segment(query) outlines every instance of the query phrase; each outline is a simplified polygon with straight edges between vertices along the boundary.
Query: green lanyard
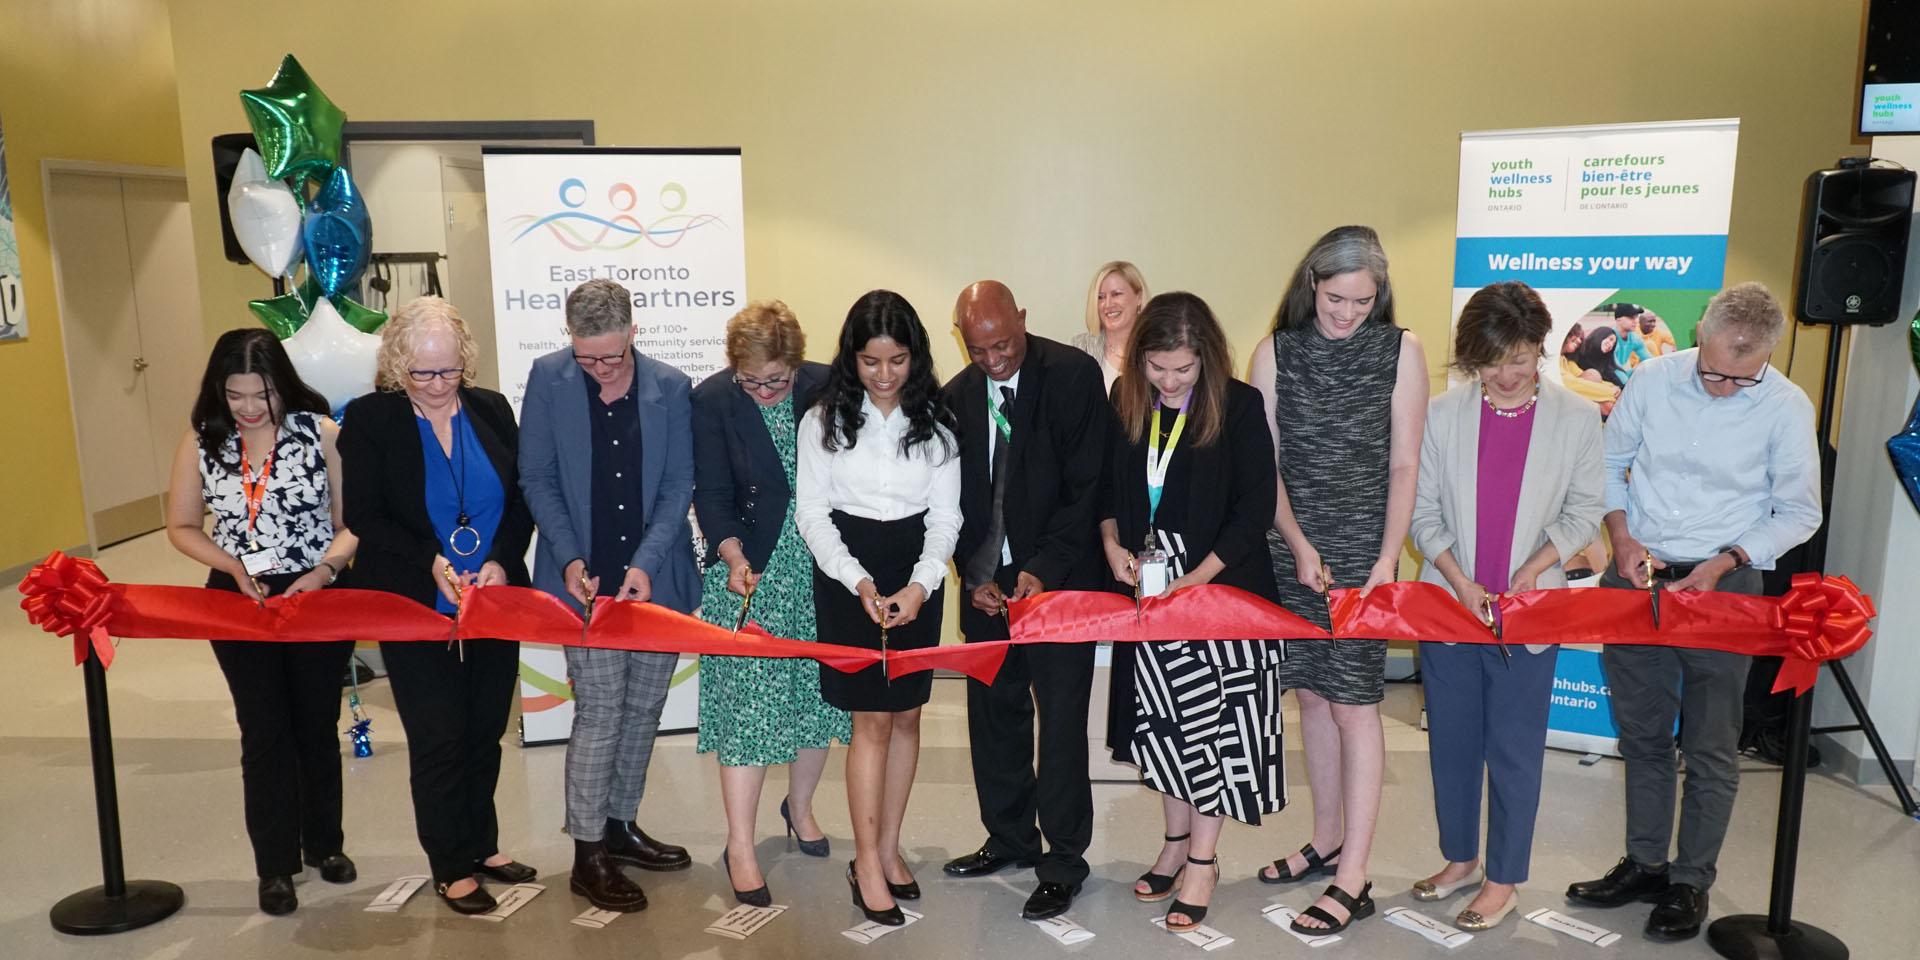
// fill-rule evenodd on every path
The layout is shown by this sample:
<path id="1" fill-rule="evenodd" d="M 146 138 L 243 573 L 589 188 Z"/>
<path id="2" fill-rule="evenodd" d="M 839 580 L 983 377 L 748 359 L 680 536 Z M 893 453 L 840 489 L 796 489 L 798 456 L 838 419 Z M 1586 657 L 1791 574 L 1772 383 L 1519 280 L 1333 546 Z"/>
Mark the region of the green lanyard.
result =
<path id="1" fill-rule="evenodd" d="M 1147 482 L 1149 498 L 1149 527 L 1152 523 L 1162 498 L 1166 478 L 1173 454 L 1184 428 L 1186 414 L 1184 406 L 1177 415 L 1164 452 L 1159 446 L 1161 404 L 1156 402 L 1152 418 L 1147 459 Z"/>
<path id="2" fill-rule="evenodd" d="M 987 395 L 989 413 L 997 428 L 1003 441 L 1010 445 L 1011 441 L 1011 424 L 1000 406 L 996 403 L 995 398 L 997 392 L 989 380 Z"/>

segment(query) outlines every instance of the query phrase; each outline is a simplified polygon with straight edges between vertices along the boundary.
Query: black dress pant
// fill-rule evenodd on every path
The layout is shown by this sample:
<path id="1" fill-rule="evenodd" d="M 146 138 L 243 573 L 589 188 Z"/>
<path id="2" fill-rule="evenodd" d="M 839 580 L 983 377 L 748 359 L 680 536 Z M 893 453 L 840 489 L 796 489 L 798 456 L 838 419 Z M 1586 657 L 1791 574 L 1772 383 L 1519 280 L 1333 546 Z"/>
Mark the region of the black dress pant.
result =
<path id="1" fill-rule="evenodd" d="M 968 720 L 973 773 L 988 849 L 1002 857 L 1037 860 L 1036 875 L 1041 882 L 1080 884 L 1090 873 L 1084 854 L 1092 838 L 1093 810 L 1088 763 L 1087 723 L 1095 650 L 1093 643 L 1027 644 L 1013 646 L 992 686 L 968 680 Z M 976 641 L 1006 639 L 1004 620 L 994 617 L 997 628 L 975 629 L 966 639 Z M 1003 566 L 996 578 L 1010 592 L 1016 571 Z M 1038 760 L 1035 764 L 1035 719 L 1038 723 Z M 982 621 L 969 609 L 968 624 Z"/>
<path id="2" fill-rule="evenodd" d="M 343 851 L 343 811 L 339 721 L 342 683 L 353 646 L 351 642 L 287 643 L 212 640 L 210 644 L 231 692 L 241 736 L 245 821 L 259 877 L 288 876 L 302 872 L 302 856 L 314 862 Z M 268 575 L 263 581 L 270 594 L 281 593 L 297 574 Z M 208 587 L 238 592 L 231 576 L 216 572 L 209 577 Z"/>
<path id="3" fill-rule="evenodd" d="M 506 730 L 518 674 L 518 642 L 497 640 L 467 640 L 463 661 L 458 647 L 436 642 L 382 642 L 381 647 L 408 744 L 411 792 L 417 833 L 435 883 L 451 883 L 473 874 L 475 862 L 498 853 L 498 824 L 493 800 L 501 761 L 500 740 Z"/>

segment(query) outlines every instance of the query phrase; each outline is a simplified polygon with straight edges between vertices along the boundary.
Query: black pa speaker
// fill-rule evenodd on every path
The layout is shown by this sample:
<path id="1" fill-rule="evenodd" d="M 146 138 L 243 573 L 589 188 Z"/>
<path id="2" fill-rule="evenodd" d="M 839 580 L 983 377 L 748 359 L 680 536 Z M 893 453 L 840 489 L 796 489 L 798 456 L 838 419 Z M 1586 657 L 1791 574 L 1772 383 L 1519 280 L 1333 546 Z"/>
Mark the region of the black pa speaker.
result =
<path id="1" fill-rule="evenodd" d="M 1867 158 L 1842 158 L 1837 168 L 1813 172 L 1805 183 L 1796 277 L 1795 314 L 1799 321 L 1811 324 L 1886 324 L 1898 318 L 1915 192 L 1916 173 L 1905 169 L 1870 165 Z"/>
<path id="2" fill-rule="evenodd" d="M 236 167 L 243 152 L 247 149 L 257 149 L 256 141 L 252 133 L 221 134 L 212 138 L 212 153 L 215 176 L 215 185 L 226 260 L 243 265 L 250 262 L 233 231 L 231 224 L 227 197 Z"/>

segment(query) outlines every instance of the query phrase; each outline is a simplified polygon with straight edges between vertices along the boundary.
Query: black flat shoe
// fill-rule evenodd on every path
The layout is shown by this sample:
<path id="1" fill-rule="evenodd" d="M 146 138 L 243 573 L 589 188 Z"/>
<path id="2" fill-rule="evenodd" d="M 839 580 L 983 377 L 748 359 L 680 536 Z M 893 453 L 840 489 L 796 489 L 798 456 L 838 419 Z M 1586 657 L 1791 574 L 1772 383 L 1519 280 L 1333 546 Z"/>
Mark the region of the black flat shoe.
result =
<path id="1" fill-rule="evenodd" d="M 1067 912 L 1081 889 L 1079 884 L 1068 885 L 1043 881 L 1027 900 L 1022 911 L 1023 920 L 1040 921 L 1059 916 Z"/>
<path id="2" fill-rule="evenodd" d="M 801 853 L 808 856 L 823 858 L 830 855 L 830 839 L 824 836 L 814 840 L 800 838 L 790 813 L 789 798 L 783 798 L 779 811 L 785 823 L 789 839 L 795 842 Z"/>
<path id="3" fill-rule="evenodd" d="M 330 883 L 340 884 L 353 883 L 357 878 L 357 870 L 354 862 L 343 853 L 336 853 L 317 861 L 307 860 L 308 865 L 317 868 L 322 879 Z"/>
<path id="4" fill-rule="evenodd" d="M 1165 920 L 1166 928 L 1172 932 L 1181 933 L 1193 930 L 1202 924 L 1208 912 L 1210 905 L 1193 905 L 1182 902 L 1176 898 L 1169 906 Z M 1199 866 L 1214 866 L 1216 870 L 1216 888 L 1218 879 L 1218 857 L 1202 860 L 1189 856 L 1186 860 L 1187 864 Z M 1176 913 L 1187 917 L 1186 923 L 1176 924 L 1172 918 Z"/>
<path id="5" fill-rule="evenodd" d="M 1571 884 L 1566 892 L 1566 898 L 1585 905 L 1599 907 L 1615 907 L 1634 901 L 1656 902 L 1666 893 L 1669 884 L 1667 867 L 1651 870 L 1624 856 L 1608 873 L 1599 879 Z"/>
<path id="6" fill-rule="evenodd" d="M 949 861 L 942 867 L 946 875 L 962 878 L 970 878 L 990 875 L 1007 868 L 1032 868 L 1036 860 L 1003 857 L 984 846 L 974 852 Z"/>
<path id="7" fill-rule="evenodd" d="M 1150 903 L 1164 900 L 1171 896 L 1171 890 L 1185 868 L 1182 864 L 1173 875 L 1163 875 L 1149 871 L 1144 873 L 1137 879 L 1136 884 L 1145 884 L 1149 890 L 1143 893 L 1136 887 L 1133 891 L 1137 901 Z M 1167 843 L 1183 842 L 1189 839 L 1190 834 L 1183 834 L 1179 836 L 1163 836 L 1163 840 Z"/>
<path id="8" fill-rule="evenodd" d="M 435 891 L 454 912 L 464 915 L 474 915 L 488 912 L 497 905 L 496 900 L 477 881 L 475 890 L 465 895 L 457 897 L 450 896 L 447 892 L 451 884 L 437 882 L 434 886 Z"/>
<path id="9" fill-rule="evenodd" d="M 1337 863 L 1328 862 L 1340 855 L 1343 847 L 1338 847 L 1322 856 L 1310 841 L 1299 850 L 1307 865 L 1299 874 L 1293 874 L 1284 857 L 1273 862 L 1275 876 L 1268 876 L 1264 869 L 1256 873 L 1260 882 L 1268 884 L 1290 884 L 1300 882 L 1322 874 L 1333 874 L 1337 869 Z"/>
<path id="10" fill-rule="evenodd" d="M 268 915 L 279 916 L 294 912 L 299 906 L 291 875 L 260 878 L 258 886 L 258 902 L 260 910 Z"/>
<path id="11" fill-rule="evenodd" d="M 1664 941 L 1684 940 L 1697 936 L 1708 914 L 1709 894 L 1690 884 L 1672 883 L 1659 900 L 1649 915 L 1644 932 L 1651 938 Z"/>
<path id="12" fill-rule="evenodd" d="M 764 883 L 757 888 L 743 891 L 734 886 L 732 882 L 730 863 L 728 852 L 723 850 L 722 861 L 723 868 L 727 875 L 730 887 L 737 901 L 744 904 L 756 907 L 766 907 L 771 905 L 771 899 L 769 885 Z"/>
<path id="13" fill-rule="evenodd" d="M 1310 906 L 1297 918 L 1291 922 L 1290 927 L 1295 932 L 1311 936 L 1335 935 L 1343 932 L 1353 923 L 1371 916 L 1375 913 L 1376 904 L 1370 894 L 1371 882 L 1365 884 L 1357 897 L 1349 894 L 1336 884 L 1330 884 L 1323 892 L 1323 896 L 1333 900 L 1348 911 L 1348 917 L 1343 921 L 1336 920 L 1330 913 L 1316 905 Z M 1327 925 L 1319 928 L 1300 925 L 1300 918 L 1311 918 Z"/>
<path id="14" fill-rule="evenodd" d="M 496 866 L 490 866 L 481 861 L 476 861 L 474 865 L 474 873 L 509 884 L 517 884 L 530 882 L 537 878 L 538 874 L 534 868 L 512 860 L 504 864 Z"/>
<path id="15" fill-rule="evenodd" d="M 864 914 L 867 920 L 887 926 L 902 926 L 906 921 L 904 914 L 897 904 L 885 910 L 873 910 L 866 905 L 858 884 L 854 863 L 849 863 L 847 878 L 851 888 L 853 904 Z"/>

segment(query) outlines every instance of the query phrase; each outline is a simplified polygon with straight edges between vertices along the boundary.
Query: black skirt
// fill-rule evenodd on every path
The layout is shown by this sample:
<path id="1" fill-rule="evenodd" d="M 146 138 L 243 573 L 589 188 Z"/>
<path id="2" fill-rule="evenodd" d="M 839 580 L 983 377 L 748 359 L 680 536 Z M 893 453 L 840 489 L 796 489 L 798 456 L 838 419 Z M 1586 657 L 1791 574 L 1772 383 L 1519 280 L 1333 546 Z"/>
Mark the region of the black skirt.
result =
<path id="1" fill-rule="evenodd" d="M 907 586 L 923 546 L 926 512 L 897 520 L 881 521 L 858 517 L 836 510 L 830 515 L 848 551 L 867 570 L 881 596 L 889 596 Z M 924 671 L 888 682 L 880 664 L 849 674 L 823 664 L 820 668 L 822 699 L 839 710 L 875 712 L 901 712 L 923 706 L 930 697 L 932 672 Z M 816 566 L 813 575 L 818 641 L 876 650 L 881 648 L 879 627 L 863 608 L 859 596 Z M 888 630 L 887 650 L 896 651 L 936 646 L 941 636 L 944 605 L 940 589 L 927 598 L 914 622 Z"/>

